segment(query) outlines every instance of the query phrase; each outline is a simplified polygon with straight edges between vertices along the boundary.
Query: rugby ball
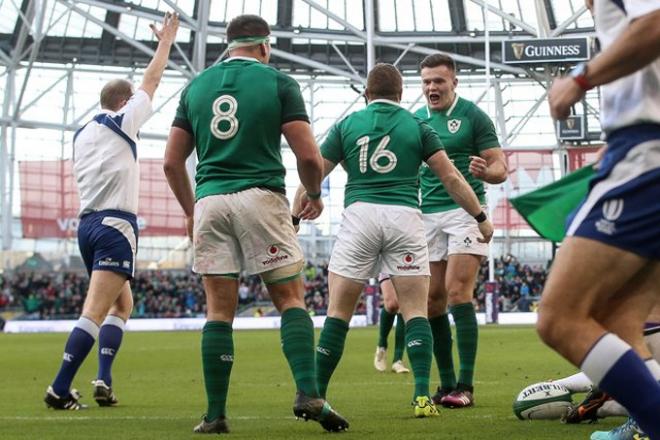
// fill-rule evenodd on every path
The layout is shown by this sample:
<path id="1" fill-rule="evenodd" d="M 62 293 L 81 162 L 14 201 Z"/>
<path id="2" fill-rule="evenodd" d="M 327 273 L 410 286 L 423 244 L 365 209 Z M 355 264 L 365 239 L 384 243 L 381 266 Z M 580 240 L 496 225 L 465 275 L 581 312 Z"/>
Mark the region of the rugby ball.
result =
<path id="1" fill-rule="evenodd" d="M 515 415 L 521 420 L 530 419 L 558 419 L 565 415 L 569 409 L 573 407 L 570 391 L 562 385 L 550 382 L 541 382 L 525 387 L 519 394 L 513 404 L 513 410 Z"/>

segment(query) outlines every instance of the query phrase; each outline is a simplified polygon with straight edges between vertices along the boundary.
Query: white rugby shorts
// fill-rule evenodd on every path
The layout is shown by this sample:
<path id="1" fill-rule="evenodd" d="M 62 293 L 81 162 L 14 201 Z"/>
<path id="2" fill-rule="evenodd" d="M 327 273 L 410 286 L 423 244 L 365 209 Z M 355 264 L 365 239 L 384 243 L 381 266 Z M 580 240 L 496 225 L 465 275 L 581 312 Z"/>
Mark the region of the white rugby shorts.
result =
<path id="1" fill-rule="evenodd" d="M 237 273 L 244 269 L 250 275 L 265 272 L 299 262 L 303 260 L 303 254 L 291 221 L 291 215 L 287 198 L 282 194 L 260 188 L 252 188 L 235 193 L 208 196 L 201 199 L 195 204 L 193 241 L 194 245 L 194 256 L 193 271 L 203 275 Z"/>
<path id="2" fill-rule="evenodd" d="M 423 214 L 423 219 L 426 232 L 426 238 L 428 245 L 430 262 L 446 260 L 449 255 L 460 254 L 467 254 L 483 256 L 488 256 L 489 250 L 487 243 L 480 243 L 477 239 L 482 237 L 476 220 L 462 208 L 435 213 Z"/>

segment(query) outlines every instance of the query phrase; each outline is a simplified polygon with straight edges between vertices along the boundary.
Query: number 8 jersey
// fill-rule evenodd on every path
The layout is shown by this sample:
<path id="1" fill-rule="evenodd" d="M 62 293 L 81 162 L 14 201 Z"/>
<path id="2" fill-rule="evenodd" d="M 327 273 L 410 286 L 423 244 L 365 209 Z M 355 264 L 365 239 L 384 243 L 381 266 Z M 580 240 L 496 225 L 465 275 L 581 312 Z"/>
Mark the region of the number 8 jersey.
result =
<path id="1" fill-rule="evenodd" d="M 336 164 L 342 162 L 348 176 L 345 192 L 344 204 L 345 208 L 357 201 L 371 203 L 406 206 L 418 209 L 418 175 L 420 164 L 444 147 L 439 137 L 433 129 L 420 119 L 401 107 L 396 102 L 384 99 L 377 99 L 370 102 L 366 109 L 351 114 L 333 126 L 321 148 L 321 152 L 324 158 Z"/>
<path id="2" fill-rule="evenodd" d="M 198 163 L 196 173 L 196 200 L 212 195 L 233 193 L 256 187 L 260 187 L 285 194 L 285 170 L 281 155 L 281 128 L 283 124 L 297 120 L 309 121 L 298 83 L 288 76 L 252 58 L 233 57 L 207 69 L 190 82 L 182 94 L 173 125 L 190 132 L 195 140 Z"/>

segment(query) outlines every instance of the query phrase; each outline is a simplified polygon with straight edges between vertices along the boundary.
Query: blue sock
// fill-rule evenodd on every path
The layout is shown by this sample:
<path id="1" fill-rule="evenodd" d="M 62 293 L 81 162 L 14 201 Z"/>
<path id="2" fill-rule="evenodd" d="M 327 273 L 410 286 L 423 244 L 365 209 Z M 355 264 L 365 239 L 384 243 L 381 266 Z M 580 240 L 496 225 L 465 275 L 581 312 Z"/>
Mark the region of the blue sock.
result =
<path id="1" fill-rule="evenodd" d="M 631 416 L 650 438 L 660 438 L 660 426 L 658 422 L 660 411 L 660 385 L 642 359 L 634 352 L 630 346 L 614 334 L 607 333 L 594 344 L 580 367 L 598 387 L 608 393 L 617 401 L 627 408 Z"/>
<path id="2" fill-rule="evenodd" d="M 68 396 L 71 384 L 76 373 L 93 346 L 99 332 L 99 328 L 96 323 L 84 317 L 80 317 L 74 328 L 70 334 L 64 349 L 63 360 L 61 367 L 52 385 L 53 390 L 58 396 L 63 397 Z"/>
<path id="3" fill-rule="evenodd" d="M 97 379 L 103 380 L 109 388 L 112 384 L 112 379 L 111 368 L 122 341 L 124 331 L 125 323 L 121 318 L 113 315 L 108 315 L 102 324 L 100 329 L 98 342 L 99 364 L 99 369 Z"/>

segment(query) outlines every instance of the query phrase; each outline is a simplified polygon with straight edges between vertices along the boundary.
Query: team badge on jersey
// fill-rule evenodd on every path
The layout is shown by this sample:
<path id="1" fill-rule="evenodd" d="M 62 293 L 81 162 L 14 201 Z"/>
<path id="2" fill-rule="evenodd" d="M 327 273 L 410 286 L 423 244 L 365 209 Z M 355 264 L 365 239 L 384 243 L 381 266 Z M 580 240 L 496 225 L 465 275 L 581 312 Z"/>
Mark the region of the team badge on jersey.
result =
<path id="1" fill-rule="evenodd" d="M 462 121 L 458 119 L 452 119 L 447 121 L 447 126 L 448 130 L 451 134 L 455 134 L 460 129 L 461 123 Z"/>

